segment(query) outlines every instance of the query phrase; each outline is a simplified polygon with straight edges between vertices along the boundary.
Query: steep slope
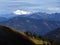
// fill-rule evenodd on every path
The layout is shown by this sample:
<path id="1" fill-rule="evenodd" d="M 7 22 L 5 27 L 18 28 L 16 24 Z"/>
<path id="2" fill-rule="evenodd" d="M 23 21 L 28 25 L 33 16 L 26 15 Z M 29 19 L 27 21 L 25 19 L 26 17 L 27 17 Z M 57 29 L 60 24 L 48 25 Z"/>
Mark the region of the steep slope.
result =
<path id="1" fill-rule="evenodd" d="M 35 45 L 27 36 L 26 38 L 26 35 L 23 35 L 25 34 L 20 31 L 18 31 L 14 29 L 4 26 L 1 26 L 0 24 L 0 45 Z"/>

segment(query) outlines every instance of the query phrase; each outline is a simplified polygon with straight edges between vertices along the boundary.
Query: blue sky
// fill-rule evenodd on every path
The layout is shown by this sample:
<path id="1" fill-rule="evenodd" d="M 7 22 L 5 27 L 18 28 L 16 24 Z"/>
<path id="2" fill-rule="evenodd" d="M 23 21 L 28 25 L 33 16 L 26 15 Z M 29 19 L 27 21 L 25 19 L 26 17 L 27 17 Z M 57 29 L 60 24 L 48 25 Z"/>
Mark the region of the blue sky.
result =
<path id="1" fill-rule="evenodd" d="M 60 12 L 60 7 L 59 3 L 60 5 L 60 0 L 0 0 L 0 14 L 5 13 L 3 14 L 7 13 L 11 13 L 15 10 L 19 10 L 18 9 L 32 12 L 40 12 L 38 11 L 43 12 Z"/>

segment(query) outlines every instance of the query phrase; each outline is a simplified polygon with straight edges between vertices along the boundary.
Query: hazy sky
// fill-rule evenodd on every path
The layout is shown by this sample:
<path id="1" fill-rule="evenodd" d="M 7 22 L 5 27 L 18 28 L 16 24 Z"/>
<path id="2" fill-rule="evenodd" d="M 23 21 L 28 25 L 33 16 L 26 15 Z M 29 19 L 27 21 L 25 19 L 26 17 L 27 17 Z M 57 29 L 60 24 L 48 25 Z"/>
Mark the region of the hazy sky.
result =
<path id="1" fill-rule="evenodd" d="M 14 11 L 14 10 L 18 10 L 18 9 L 32 12 L 39 12 L 37 11 L 44 12 L 60 12 L 60 0 L 0 0 L 0 14 L 5 13 L 10 13 Z"/>

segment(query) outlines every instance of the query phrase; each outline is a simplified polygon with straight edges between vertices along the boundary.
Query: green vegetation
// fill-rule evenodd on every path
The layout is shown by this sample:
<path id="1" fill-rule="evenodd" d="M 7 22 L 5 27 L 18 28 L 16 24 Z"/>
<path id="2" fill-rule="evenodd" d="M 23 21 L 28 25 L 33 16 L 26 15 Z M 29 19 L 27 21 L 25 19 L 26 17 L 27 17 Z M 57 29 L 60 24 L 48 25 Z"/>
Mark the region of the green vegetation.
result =
<path id="1" fill-rule="evenodd" d="M 52 45 L 50 41 L 46 40 L 41 36 L 37 36 L 36 33 L 32 34 L 31 32 L 27 31 L 25 32 L 24 32 L 29 38 L 29 39 L 35 43 L 37 45 Z"/>
<path id="2" fill-rule="evenodd" d="M 32 33 L 28 31 L 24 32 L 24 33 L 20 31 L 16 30 L 15 29 L 3 26 L 0 26 L 0 45 L 18 45 L 16 44 L 21 45 L 60 45 L 60 41 L 55 40 L 51 39 L 45 39 L 47 38 L 40 35 L 40 37 L 39 35 L 38 37 L 36 33 Z"/>

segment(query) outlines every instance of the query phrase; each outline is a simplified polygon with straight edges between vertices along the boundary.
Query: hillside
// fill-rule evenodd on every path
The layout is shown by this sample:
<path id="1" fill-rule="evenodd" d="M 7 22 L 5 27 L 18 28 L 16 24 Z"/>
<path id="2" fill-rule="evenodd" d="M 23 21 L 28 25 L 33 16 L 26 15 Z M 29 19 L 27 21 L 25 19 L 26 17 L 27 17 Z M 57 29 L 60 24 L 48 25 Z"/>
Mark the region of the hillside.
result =
<path id="1" fill-rule="evenodd" d="M 4 21 L 0 21 L 0 25 L 5 25 L 5 26 L 8 26 L 17 29 L 17 30 L 26 31 L 28 30 L 28 31 L 31 31 L 33 33 L 36 32 L 38 35 L 45 35 L 47 33 L 59 27 L 60 27 L 60 13 L 53 13 L 53 14 L 41 13 L 41 12 L 38 12 L 38 13 L 33 13 L 33 14 L 30 14 L 28 15 L 27 13 L 26 15 L 5 14 L 3 17 L 5 17 L 8 18 L 6 20 L 4 19 Z M 3 20 L 3 19 L 0 19 Z M 7 20 L 8 19 L 8 20 Z M 34 30 L 34 31 L 33 31 Z"/>
<path id="2" fill-rule="evenodd" d="M 60 28 L 58 28 L 50 32 L 45 35 L 46 39 L 48 39 L 54 41 L 54 45 L 60 45 Z"/>
<path id="3" fill-rule="evenodd" d="M 0 45 L 36 45 L 27 37 L 25 36 L 27 35 L 23 35 L 25 34 L 21 32 L 14 29 L 13 29 L 3 26 L 0 25 Z"/>
<path id="4" fill-rule="evenodd" d="M 58 28 L 46 34 L 47 38 L 58 41 L 60 41 L 60 28 Z"/>
<path id="5" fill-rule="evenodd" d="M 45 40 L 44 40 L 40 38 L 39 39 L 33 36 L 33 37 L 27 35 L 27 34 L 20 31 L 18 31 L 14 29 L 9 27 L 3 26 L 0 25 L 0 45 L 39 45 L 43 44 L 41 45 L 46 44 L 47 45 L 47 44 L 51 45 L 51 43 L 49 41 Z"/>

